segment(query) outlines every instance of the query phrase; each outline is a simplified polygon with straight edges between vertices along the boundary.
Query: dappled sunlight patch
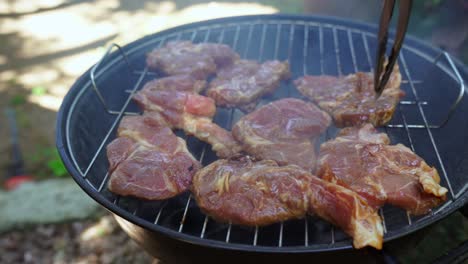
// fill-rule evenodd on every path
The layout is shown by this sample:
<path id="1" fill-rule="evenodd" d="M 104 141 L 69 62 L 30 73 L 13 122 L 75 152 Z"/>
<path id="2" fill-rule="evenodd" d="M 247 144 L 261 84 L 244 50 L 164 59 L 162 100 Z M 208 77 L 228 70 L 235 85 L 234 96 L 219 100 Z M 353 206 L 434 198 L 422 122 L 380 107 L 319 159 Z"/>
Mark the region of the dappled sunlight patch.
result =
<path id="1" fill-rule="evenodd" d="M 0 34 L 17 34 L 21 40 L 21 45 L 16 46 L 16 55 L 20 58 L 22 70 L 13 74 L 17 76 L 11 76 L 11 72 L 0 76 L 1 81 L 15 77 L 18 82 L 27 88 L 39 84 L 46 86 L 65 76 L 77 77 L 99 59 L 103 52 L 99 47 L 106 46 L 112 42 L 116 42 L 122 45 L 152 33 L 182 24 L 219 17 L 252 14 L 260 14 L 273 13 L 279 11 L 273 7 L 254 3 L 221 3 L 215 2 L 195 4 L 179 10 L 173 1 L 149 2 L 144 3 L 142 7 L 135 10 L 126 10 L 118 6 L 122 4 L 117 0 L 106 1 L 98 0 L 91 3 L 82 3 L 59 9 L 16 18 L 5 18 L 0 29 Z M 43 0 L 40 6 L 49 6 L 62 3 L 55 0 L 49 1 Z M 7 55 L 0 57 L 0 59 L 6 65 L 13 57 Z M 43 70 L 39 70 L 36 66 L 42 67 Z M 68 88 L 73 83 L 67 83 Z M 55 77 L 59 74 L 60 78 Z"/>
<path id="2" fill-rule="evenodd" d="M 42 83 L 52 82 L 56 81 L 59 77 L 59 72 L 53 69 L 49 68 L 44 69 L 44 67 L 41 67 L 43 68 L 35 71 L 26 72 L 18 76 L 17 81 L 26 86 L 32 87 Z"/>
<path id="3" fill-rule="evenodd" d="M 32 103 L 53 111 L 57 111 L 63 98 L 75 80 L 79 76 L 100 59 L 105 50 L 103 47 L 113 42 L 123 45 L 149 34 L 182 24 L 220 17 L 240 15 L 273 13 L 279 11 L 273 7 L 254 3 L 225 3 L 215 2 L 195 4 L 179 10 L 173 1 L 147 2 L 135 10 L 127 10 L 120 7 L 121 3 L 117 0 L 106 1 L 98 0 L 91 3 L 86 2 L 59 9 L 11 19 L 4 19 L 0 32 L 4 34 L 15 33 L 23 40 L 15 53 L 20 59 L 20 68 L 13 70 L 7 70 L 0 73 L 0 81 L 7 82 L 14 80 L 15 84 L 20 85 L 28 91 L 39 85 L 47 88 L 47 93 L 42 95 L 31 95 L 26 99 Z M 42 0 L 40 8 L 63 3 L 56 0 Z M 15 58 L 7 54 L 0 56 L 0 62 L 8 65 L 10 59 Z M 9 85 L 0 85 L 0 89 L 14 89 Z"/>
<path id="4" fill-rule="evenodd" d="M 53 52 L 57 52 L 61 50 L 77 47 L 112 35 L 117 33 L 117 29 L 109 21 L 105 20 L 99 22 L 95 22 L 85 15 L 85 10 L 78 12 L 64 12 L 58 10 L 32 16 L 26 16 L 17 20 L 7 20 L 2 26 L 1 32 L 9 33 L 10 32 L 19 32 L 21 37 L 25 39 L 24 46 L 24 50 L 19 54 L 24 54 L 25 57 L 35 56 L 46 53 Z M 41 43 L 41 45 L 36 44 Z"/>
<path id="5" fill-rule="evenodd" d="M 62 101 L 62 98 L 60 97 L 55 96 L 46 94 L 47 95 L 33 95 L 29 96 L 28 100 L 31 104 L 32 103 L 36 104 L 46 109 L 54 111 L 58 111 Z"/>
<path id="6" fill-rule="evenodd" d="M 266 14 L 278 12 L 278 10 L 270 6 L 253 3 L 224 3 L 214 2 L 197 4 L 178 10 L 174 1 L 149 2 L 145 3 L 143 8 L 131 11 L 118 9 L 119 1 L 115 0 L 107 1 L 100 0 L 87 3 L 82 3 L 59 9 L 16 18 L 4 19 L 0 29 L 0 33 L 6 34 L 17 32 L 22 40 L 21 56 L 28 57 L 57 52 L 72 48 L 76 48 L 114 35 L 119 34 L 118 40 L 122 43 L 127 43 L 148 34 L 182 24 L 220 17 L 253 14 Z"/>
<path id="7" fill-rule="evenodd" d="M 95 63 L 103 56 L 104 50 L 102 49 L 94 49 L 92 50 L 88 50 L 85 52 L 54 61 L 55 66 L 61 70 L 63 74 L 70 76 L 74 76 L 78 77 L 91 67 Z M 72 83 L 68 84 L 71 86 Z"/>
<path id="8" fill-rule="evenodd" d="M 90 226 L 83 231 L 79 236 L 80 242 L 86 242 L 88 241 L 97 239 L 110 234 L 113 230 L 113 226 L 109 217 L 104 217 L 100 219 L 100 221 Z"/>
<path id="9" fill-rule="evenodd" d="M 253 3 L 228 3 L 214 2 L 197 4 L 178 10 L 175 9 L 175 4 L 169 1 L 165 1 L 159 4 L 147 3 L 148 10 L 154 10 L 154 12 L 139 11 L 134 14 L 126 12 L 119 12 L 113 17 L 117 19 L 115 22 L 135 19 L 136 26 L 140 28 L 141 32 L 131 30 L 127 32 L 131 35 L 122 35 L 117 38 L 124 44 L 130 41 L 152 33 L 180 25 L 210 19 L 240 15 L 261 14 L 269 14 L 279 12 L 276 8 L 270 6 Z"/>
<path id="10" fill-rule="evenodd" d="M 35 0 L 33 1 L 0 1 L 0 10 L 2 10 L 2 13 L 12 12 L 17 13 L 31 12 L 36 10 L 40 8 L 44 9 L 45 8 L 50 8 L 66 2 L 66 0 Z"/>
<path id="11" fill-rule="evenodd" d="M 199 21 L 207 19 L 218 18 L 223 17 L 243 15 L 262 14 L 269 14 L 279 12 L 276 8 L 268 6 L 255 3 L 228 3 L 210 2 L 212 3 L 194 5 L 181 10 L 176 16 L 181 19 L 180 23 L 187 23 L 193 21 Z"/>

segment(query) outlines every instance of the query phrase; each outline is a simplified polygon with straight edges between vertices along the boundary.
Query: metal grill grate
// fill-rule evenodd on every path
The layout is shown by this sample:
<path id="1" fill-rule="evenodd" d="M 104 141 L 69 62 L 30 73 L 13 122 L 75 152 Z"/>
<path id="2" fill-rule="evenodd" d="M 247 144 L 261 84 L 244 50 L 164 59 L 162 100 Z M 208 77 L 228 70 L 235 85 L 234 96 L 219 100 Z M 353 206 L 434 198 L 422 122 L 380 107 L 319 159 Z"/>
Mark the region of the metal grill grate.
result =
<path id="1" fill-rule="evenodd" d="M 73 148 L 70 126 L 75 107 L 82 93 L 75 98 L 66 120 L 66 136 L 68 151 L 75 168 L 84 180 L 96 193 L 137 218 L 146 222 L 147 226 L 156 230 L 166 229 L 204 240 L 213 240 L 222 243 L 260 248 L 276 248 L 306 250 L 319 250 L 350 246 L 350 241 L 344 233 L 330 225 L 313 217 L 281 223 L 267 227 L 250 228 L 218 223 L 201 213 L 190 195 L 186 194 L 162 202 L 144 202 L 136 199 L 115 196 L 106 189 L 108 177 L 104 148 L 110 141 L 122 117 L 127 114 L 138 114 L 131 102 L 132 95 L 143 86 L 144 82 L 157 76 L 145 67 L 142 54 L 156 47 L 160 47 L 170 40 L 187 39 L 197 42 L 215 42 L 228 44 L 244 58 L 262 61 L 269 59 L 289 59 L 294 78 L 307 74 L 319 74 L 342 75 L 358 71 L 371 71 L 375 36 L 372 32 L 340 24 L 322 23 L 314 21 L 260 18 L 254 20 L 232 23 L 216 23 L 180 30 L 158 37 L 148 39 L 136 48 L 125 52 L 117 45 L 112 45 L 101 60 L 90 71 L 91 81 L 86 88 L 92 87 L 108 118 L 112 122 L 87 163 L 76 157 L 77 150 Z M 408 99 L 400 102 L 392 122 L 384 128 L 394 142 L 402 142 L 424 158 L 429 158 L 442 174 L 442 184 L 450 189 L 447 202 L 426 216 L 413 217 L 399 209 L 387 206 L 380 210 L 383 221 L 386 240 L 403 235 L 401 230 L 416 230 L 411 226 L 416 223 L 427 225 L 431 219 L 465 193 L 468 185 L 466 181 L 454 189 L 434 136 L 434 131 L 443 128 L 452 116 L 464 93 L 463 81 L 448 53 L 432 56 L 410 46 L 404 46 L 399 61 L 401 71 L 404 78 L 402 88 L 406 91 Z M 433 125 L 426 112 L 433 99 L 418 95 L 419 86 L 430 86 L 423 81 L 424 73 L 414 73 L 411 64 L 420 60 L 426 61 L 425 70 L 432 68 L 448 78 L 445 85 L 459 96 L 447 99 L 448 111 L 439 124 Z M 117 61 L 125 61 L 127 71 L 137 78 L 132 90 L 120 89 L 122 94 L 126 92 L 125 99 L 118 110 L 113 110 L 114 104 L 107 102 L 101 92 L 104 86 L 98 86 L 100 76 L 111 69 Z M 205 166 L 216 158 L 207 145 L 193 138 L 183 136 L 187 139 L 189 148 Z M 214 121 L 228 129 L 243 115 L 239 110 L 219 108 Z M 291 83 L 285 84 L 273 95 L 262 100 L 259 106 L 282 97 L 301 97 Z M 98 72 L 99 67 L 114 47 L 122 54 Z M 337 128 L 331 126 L 321 140 L 327 140 L 336 134 Z M 431 142 L 429 146 L 418 152 L 421 143 Z M 441 57 L 448 61 L 448 66 L 441 63 Z M 137 67 L 133 69 L 132 57 Z"/>

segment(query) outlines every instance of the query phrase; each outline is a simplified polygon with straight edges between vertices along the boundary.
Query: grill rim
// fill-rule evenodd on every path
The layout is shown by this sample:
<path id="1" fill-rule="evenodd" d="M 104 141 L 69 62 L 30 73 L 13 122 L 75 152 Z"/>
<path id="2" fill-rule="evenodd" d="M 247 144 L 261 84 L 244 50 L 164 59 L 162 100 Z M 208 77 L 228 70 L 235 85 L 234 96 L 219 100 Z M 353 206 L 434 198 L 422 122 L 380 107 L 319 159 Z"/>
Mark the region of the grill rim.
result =
<path id="1" fill-rule="evenodd" d="M 249 245 L 202 238 L 167 228 L 163 226 L 156 225 L 132 214 L 109 200 L 90 184 L 75 165 L 70 156 L 66 135 L 66 121 L 70 111 L 70 107 L 74 102 L 77 96 L 85 92 L 83 84 L 90 82 L 89 74 L 94 64 L 76 80 L 65 97 L 57 114 L 56 131 L 56 145 L 64 165 L 78 184 L 86 193 L 112 213 L 116 214 L 130 222 L 149 230 L 180 241 L 203 246 L 231 250 L 239 250 L 251 252 L 278 253 L 305 253 L 322 252 L 351 249 L 353 245 L 348 241 L 336 242 L 332 244 L 310 244 L 306 246 L 290 246 L 286 247 Z M 146 36 L 124 46 L 123 50 L 132 49 L 152 39 L 167 37 L 176 32 L 206 26 L 217 23 L 236 24 L 257 20 L 278 20 L 303 21 L 320 21 L 320 23 L 343 24 L 351 28 L 358 28 L 369 31 L 376 30 L 377 25 L 345 19 L 325 16 L 315 16 L 280 14 L 271 15 L 252 15 L 221 18 L 186 24 Z M 438 213 L 419 222 L 403 227 L 398 233 L 385 237 L 385 242 L 401 237 L 441 220 L 468 202 L 468 190 L 465 190 L 462 194 Z M 421 40 L 411 36 L 407 36 L 406 41 L 412 43 L 411 47 L 420 51 L 441 52 L 443 51 Z M 106 60 L 107 65 L 99 71 L 98 77 L 106 68 L 110 67 L 109 63 L 118 59 L 118 51 L 113 51 Z M 452 58 L 458 68 L 464 70 L 463 65 L 458 59 Z"/>

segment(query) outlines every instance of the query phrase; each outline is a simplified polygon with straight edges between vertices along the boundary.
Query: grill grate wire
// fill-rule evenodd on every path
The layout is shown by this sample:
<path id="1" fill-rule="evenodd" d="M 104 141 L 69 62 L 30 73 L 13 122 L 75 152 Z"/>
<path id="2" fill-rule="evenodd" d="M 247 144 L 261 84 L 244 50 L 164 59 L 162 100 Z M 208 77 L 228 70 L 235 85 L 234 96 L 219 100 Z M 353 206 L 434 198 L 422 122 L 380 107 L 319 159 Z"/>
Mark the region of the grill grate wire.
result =
<path id="1" fill-rule="evenodd" d="M 223 24 L 197 28 L 187 32 L 192 32 L 191 38 L 192 42 L 202 30 L 206 30 L 203 42 L 208 42 L 212 30 L 221 30 L 218 42 L 223 43 L 227 28 L 235 26 L 234 38 L 232 48 L 238 51 L 238 45 L 241 28 L 249 27 L 245 49 L 240 53 L 246 59 L 251 45 L 254 26 L 260 25 L 262 28 L 261 32 L 260 47 L 257 60 L 263 60 L 265 43 L 269 26 L 276 26 L 273 59 L 279 59 L 281 32 L 287 27 L 289 31 L 287 58 L 291 60 L 292 56 L 295 30 L 296 26 L 303 26 L 304 32 L 302 74 L 310 74 L 307 64 L 311 30 L 317 30 L 320 55 L 320 73 L 325 74 L 325 61 L 324 30 L 331 30 L 333 35 L 334 52 L 336 60 L 336 68 L 338 75 L 343 75 L 341 53 L 338 36 L 338 32 L 346 32 L 353 67 L 354 71 L 365 70 L 358 68 L 353 38 L 353 34 L 358 33 L 362 39 L 366 53 L 368 67 L 372 70 L 372 59 L 368 41 L 368 37 L 376 37 L 372 34 L 367 32 L 335 25 L 317 23 L 313 22 L 305 23 L 298 21 L 260 21 L 253 23 Z M 404 129 L 412 150 L 415 151 L 411 134 L 411 129 L 426 129 L 436 155 L 445 180 L 450 191 L 451 199 L 439 209 L 424 218 L 435 214 L 449 204 L 457 197 L 462 194 L 467 187 L 466 184 L 456 195 L 453 190 L 431 130 L 440 127 L 429 125 L 423 107 L 429 103 L 420 100 L 414 84 L 422 84 L 422 80 L 413 80 L 405 59 L 405 48 L 400 55 L 400 63 L 407 78 L 403 83 L 409 83 L 414 100 L 400 102 L 398 108 L 403 124 L 391 124 L 384 127 L 387 132 L 392 129 Z M 104 100 L 100 101 L 108 112 L 115 117 L 114 121 L 94 154 L 92 159 L 83 172 L 73 156 L 73 151 L 70 151 L 75 165 L 83 178 L 98 192 L 102 192 L 109 178 L 108 172 L 103 177 L 101 183 L 97 187 L 88 180 L 88 174 L 106 143 L 122 117 L 126 114 L 136 114 L 129 112 L 125 112 L 134 93 L 142 87 L 142 80 L 148 76 L 154 76 L 146 67 L 142 70 L 132 70 L 129 65 L 130 70 L 139 77 L 132 90 L 126 90 L 129 94 L 120 111 L 110 111 Z M 408 124 L 406 116 L 402 106 L 417 107 L 423 119 L 424 124 Z M 177 231 L 184 232 L 184 225 L 189 214 L 192 196 L 189 195 L 183 208 L 183 213 Z M 304 221 L 304 247 L 309 246 L 309 226 L 308 222 L 311 217 L 306 217 Z M 252 246 L 258 246 L 259 233 L 262 228 L 255 226 L 251 240 L 247 239 Z M 211 219 L 205 215 L 199 236 L 201 238 L 206 238 L 207 226 Z M 459 80 L 460 90 L 464 90 L 463 82 L 448 54 L 444 54 Z M 283 247 L 283 240 L 284 225 L 282 221 L 279 225 L 277 247 Z M 158 226 L 163 210 L 168 202 L 162 202 L 153 223 Z M 93 73 L 104 58 L 91 70 L 93 83 L 98 96 L 102 100 L 94 78 L 99 77 Z M 229 244 L 232 233 L 232 225 L 228 223 L 224 241 Z M 330 232 L 330 245 L 336 244 L 335 229 L 331 225 Z M 228 128 L 232 127 L 233 117 L 235 110 L 231 108 L 228 120 Z M 380 208 L 380 212 L 383 222 L 385 233 L 387 233 L 386 221 L 384 215 L 384 209 Z M 200 159 L 200 163 L 204 161 L 207 145 L 204 143 Z M 160 48 L 171 36 L 167 36 L 158 40 Z M 142 204 L 138 203 L 132 213 L 137 216 Z M 119 196 L 115 194 L 113 203 L 118 205 L 120 200 Z M 406 213 L 408 226 L 412 224 L 412 218 Z M 175 39 L 180 39 L 184 31 L 175 34 Z M 287 92 L 290 96 L 292 87 L 288 87 Z M 326 139 L 330 138 L 332 133 L 327 133 Z M 115 46 L 111 46 L 106 54 Z M 457 105 L 452 105 L 453 111 Z M 447 118 L 451 116 L 450 112 Z M 437 58 L 434 63 L 438 62 Z M 459 97 L 456 102 L 460 101 Z"/>

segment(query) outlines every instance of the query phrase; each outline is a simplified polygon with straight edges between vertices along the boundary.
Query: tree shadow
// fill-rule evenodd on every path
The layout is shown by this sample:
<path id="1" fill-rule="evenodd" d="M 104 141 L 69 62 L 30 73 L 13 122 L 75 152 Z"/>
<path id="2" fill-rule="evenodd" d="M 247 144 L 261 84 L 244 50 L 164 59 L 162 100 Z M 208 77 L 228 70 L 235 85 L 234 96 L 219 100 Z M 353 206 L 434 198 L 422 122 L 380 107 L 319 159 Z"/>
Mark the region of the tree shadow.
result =
<path id="1" fill-rule="evenodd" d="M 7 59 L 6 64 L 0 66 L 0 71 L 11 69 L 18 69 L 48 62 L 65 57 L 73 55 L 100 47 L 104 46 L 106 44 L 117 36 L 117 34 L 114 34 L 107 37 L 96 40 L 86 44 L 68 49 L 62 50 L 55 52 L 49 53 L 27 58 L 21 58 L 18 54 L 18 50 L 22 50 L 20 46 L 23 40 L 17 33 L 13 33 L 6 36 L 0 35 L 0 43 L 7 43 L 8 46 L 0 48 L 0 54 L 6 54 Z M 9 42 L 12 45 L 8 45 Z"/>
<path id="2" fill-rule="evenodd" d="M 72 1 L 67 1 L 56 5 L 51 7 L 39 8 L 35 10 L 23 12 L 16 12 L 0 13 L 0 18 L 18 18 L 23 16 L 37 14 L 45 12 L 50 11 L 56 10 L 69 7 L 74 5 L 83 3 L 88 2 L 92 2 L 89 0 L 70 0 Z M 12 5 L 10 2 L 10 6 Z"/>
<path id="3" fill-rule="evenodd" d="M 19 52 L 23 49 L 24 39 L 16 32 L 12 33 L 0 34 L 0 55 L 4 56 L 4 61 L 2 65 L 0 65 L 0 67 L 4 68 L 4 69 L 9 67 L 9 65 L 13 60 L 19 56 Z"/>

